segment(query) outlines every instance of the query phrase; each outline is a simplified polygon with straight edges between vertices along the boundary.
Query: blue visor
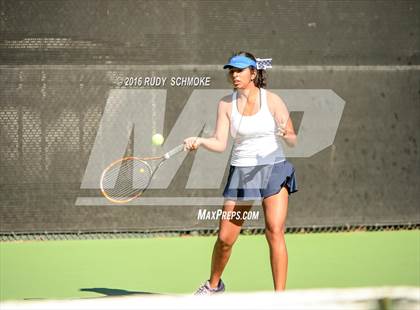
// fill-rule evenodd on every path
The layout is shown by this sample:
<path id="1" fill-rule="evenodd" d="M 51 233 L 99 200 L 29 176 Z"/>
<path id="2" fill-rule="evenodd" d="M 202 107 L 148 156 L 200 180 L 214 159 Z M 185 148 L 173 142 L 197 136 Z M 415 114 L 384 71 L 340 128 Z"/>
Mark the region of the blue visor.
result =
<path id="1" fill-rule="evenodd" d="M 247 57 L 242 55 L 238 55 L 231 58 L 230 57 L 229 63 L 224 65 L 224 69 L 233 67 L 243 69 L 251 66 L 255 68 L 256 66 L 256 62 L 253 60 Z"/>

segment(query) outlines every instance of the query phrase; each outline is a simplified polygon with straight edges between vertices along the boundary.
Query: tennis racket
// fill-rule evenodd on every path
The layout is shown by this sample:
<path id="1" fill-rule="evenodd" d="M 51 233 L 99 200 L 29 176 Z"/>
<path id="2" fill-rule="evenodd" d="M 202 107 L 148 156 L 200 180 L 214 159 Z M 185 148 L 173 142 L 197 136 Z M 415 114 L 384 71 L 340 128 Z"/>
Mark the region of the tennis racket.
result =
<path id="1" fill-rule="evenodd" d="M 138 197 L 148 188 L 153 176 L 160 166 L 167 160 L 176 154 L 182 152 L 185 146 L 181 144 L 161 156 L 140 158 L 138 157 L 124 157 L 113 162 L 105 168 L 101 176 L 100 183 L 100 188 L 103 196 L 113 203 L 126 203 Z M 157 164 L 152 165 L 156 168 L 152 168 L 151 162 L 157 162 Z"/>

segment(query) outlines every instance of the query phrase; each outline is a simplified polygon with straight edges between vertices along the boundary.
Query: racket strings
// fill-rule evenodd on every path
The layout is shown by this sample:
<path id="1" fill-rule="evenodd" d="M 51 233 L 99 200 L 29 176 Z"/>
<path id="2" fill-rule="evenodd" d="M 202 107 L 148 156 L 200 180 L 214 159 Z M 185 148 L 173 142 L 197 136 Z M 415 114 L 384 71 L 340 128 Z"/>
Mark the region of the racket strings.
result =
<path id="1" fill-rule="evenodd" d="M 119 201 L 123 201 L 140 195 L 148 185 L 150 181 L 152 173 L 150 166 L 146 163 L 142 161 L 133 159 L 127 159 L 113 165 L 103 174 L 102 183 L 103 190 L 109 198 Z"/>

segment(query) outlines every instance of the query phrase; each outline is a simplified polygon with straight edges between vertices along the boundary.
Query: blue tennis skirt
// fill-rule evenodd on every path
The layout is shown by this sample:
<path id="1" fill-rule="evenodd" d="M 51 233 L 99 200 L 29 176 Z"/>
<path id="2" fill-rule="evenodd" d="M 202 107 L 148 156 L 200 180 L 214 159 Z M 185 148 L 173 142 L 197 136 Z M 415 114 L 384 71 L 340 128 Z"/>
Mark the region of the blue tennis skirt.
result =
<path id="1" fill-rule="evenodd" d="M 289 195 L 297 191 L 297 185 L 294 166 L 286 160 L 270 165 L 261 165 L 249 167 L 230 166 L 229 176 L 223 193 L 224 199 L 235 200 L 260 200 L 279 193 L 282 187 L 286 187 Z"/>

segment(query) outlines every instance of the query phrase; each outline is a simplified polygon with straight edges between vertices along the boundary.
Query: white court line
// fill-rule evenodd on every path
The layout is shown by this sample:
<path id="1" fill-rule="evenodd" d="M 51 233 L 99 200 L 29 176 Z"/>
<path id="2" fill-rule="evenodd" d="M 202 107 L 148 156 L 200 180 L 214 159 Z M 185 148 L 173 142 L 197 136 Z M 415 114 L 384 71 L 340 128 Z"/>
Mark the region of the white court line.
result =
<path id="1" fill-rule="evenodd" d="M 182 70 L 189 71 L 193 70 L 208 71 L 218 71 L 223 72 L 223 65 L 203 65 L 195 64 L 173 65 L 118 65 L 114 64 L 84 65 L 71 65 L 0 65 L 0 70 L 4 69 L 15 70 L 35 69 L 62 70 L 78 69 L 111 70 L 127 70 L 162 71 L 171 71 Z M 277 66 L 273 65 L 273 68 L 267 70 L 268 72 L 273 71 L 286 71 L 297 72 L 320 71 L 403 71 L 416 71 L 420 70 L 420 65 L 305 65 Z"/>

